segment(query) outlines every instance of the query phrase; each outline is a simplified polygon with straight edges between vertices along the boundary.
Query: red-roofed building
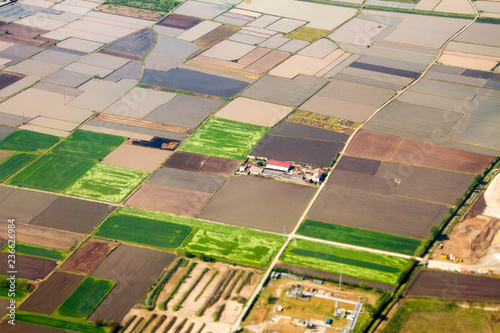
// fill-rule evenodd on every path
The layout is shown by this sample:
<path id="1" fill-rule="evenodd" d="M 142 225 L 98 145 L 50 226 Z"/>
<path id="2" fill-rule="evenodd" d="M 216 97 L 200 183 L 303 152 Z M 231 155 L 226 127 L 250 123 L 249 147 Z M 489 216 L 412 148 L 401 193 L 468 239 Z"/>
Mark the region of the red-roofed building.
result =
<path id="1" fill-rule="evenodd" d="M 272 160 L 268 160 L 266 167 L 268 169 L 280 171 L 287 172 L 289 171 L 291 167 L 291 163 L 284 162 L 282 161 Z"/>

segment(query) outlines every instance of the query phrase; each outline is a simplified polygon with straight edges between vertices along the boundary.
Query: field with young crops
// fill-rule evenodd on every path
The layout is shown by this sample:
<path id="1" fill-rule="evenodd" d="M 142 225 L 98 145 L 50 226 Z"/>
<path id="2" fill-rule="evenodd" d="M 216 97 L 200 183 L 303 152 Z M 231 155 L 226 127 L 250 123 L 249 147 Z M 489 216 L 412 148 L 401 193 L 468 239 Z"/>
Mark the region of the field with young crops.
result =
<path id="1" fill-rule="evenodd" d="M 16 316 L 16 321 L 17 321 L 35 324 L 43 326 L 84 333 L 105 333 L 109 331 L 106 327 L 98 326 L 89 323 L 83 320 L 73 320 L 69 318 L 62 318 L 55 316 L 51 316 L 40 314 L 21 311 L 17 311 Z"/>
<path id="2" fill-rule="evenodd" d="M 67 299 L 60 306 L 57 311 L 59 315 L 77 318 L 87 318 L 97 306 L 111 290 L 116 284 L 115 282 L 91 277 L 86 277 L 85 279 Z"/>
<path id="3" fill-rule="evenodd" d="M 66 252 L 62 250 L 36 246 L 28 244 L 20 243 L 16 243 L 16 248 L 15 246 L 16 253 L 26 255 L 55 260 L 61 260 L 65 258 L 67 254 Z"/>
<path id="4" fill-rule="evenodd" d="M 101 201 L 117 203 L 121 202 L 128 194 L 140 184 L 149 173 L 135 170 L 102 164 L 98 164 L 85 174 L 71 187 L 64 193 L 85 198 L 93 199 Z"/>
<path id="5" fill-rule="evenodd" d="M 420 244 L 421 240 L 413 238 L 395 235 L 369 230 L 310 220 L 305 220 L 298 229 L 298 234 L 310 237 L 331 241 L 381 250 L 409 255 L 413 255 L 415 251 Z"/>
<path id="6" fill-rule="evenodd" d="M 294 239 L 287 248 L 281 259 L 282 262 L 315 269 L 319 267 L 323 270 L 328 272 L 340 274 L 340 273 L 358 278 L 385 283 L 396 284 L 401 270 L 407 265 L 409 261 L 405 259 L 353 249 L 336 246 L 299 239 Z"/>
<path id="7" fill-rule="evenodd" d="M 174 223 L 170 223 L 165 221 L 151 219 L 144 217 L 128 215 L 117 213 L 108 218 L 98 229 L 95 234 L 96 236 L 114 239 L 166 249 L 175 249 L 180 246 L 193 229 L 191 227 Z"/>
<path id="8" fill-rule="evenodd" d="M 19 152 L 14 154 L 7 159 L 0 163 L 0 182 L 5 180 L 32 160 L 38 155 L 31 153 L 27 153 Z"/>
<path id="9" fill-rule="evenodd" d="M 56 136 L 41 133 L 25 130 L 17 130 L 9 135 L 4 139 L 0 141 L 0 150 L 12 150 L 24 152 L 35 152 L 48 149 L 60 140 L 60 138 Z"/>
<path id="10" fill-rule="evenodd" d="M 72 184 L 95 165 L 94 161 L 86 159 L 82 159 L 70 156 L 65 156 L 48 153 L 31 164 L 8 181 L 8 184 L 17 186 L 43 190 L 51 192 L 62 192 Z"/>
<path id="11" fill-rule="evenodd" d="M 170 224 L 178 224 L 191 227 L 196 229 L 183 244 L 179 250 L 199 255 L 203 255 L 217 259 L 238 263 L 244 265 L 249 265 L 259 267 L 263 267 L 267 266 L 282 244 L 282 237 L 274 234 L 208 222 L 203 220 L 172 215 L 158 213 L 129 208 L 122 208 L 118 211 L 120 215 L 134 216 L 138 218 L 155 220 L 156 224 L 160 221 L 166 222 Z M 135 224 L 135 230 L 148 229 L 141 223 Z M 107 224 L 107 220 L 103 226 Z"/>
<path id="12" fill-rule="evenodd" d="M 245 159 L 247 155 L 256 144 L 269 129 L 265 127 L 238 122 L 219 118 L 211 118 L 200 127 L 180 149 L 182 151 L 240 160 Z"/>
<path id="13" fill-rule="evenodd" d="M 91 159 L 102 159 L 127 139 L 123 137 L 81 130 L 77 130 L 50 151 L 56 154 Z"/>

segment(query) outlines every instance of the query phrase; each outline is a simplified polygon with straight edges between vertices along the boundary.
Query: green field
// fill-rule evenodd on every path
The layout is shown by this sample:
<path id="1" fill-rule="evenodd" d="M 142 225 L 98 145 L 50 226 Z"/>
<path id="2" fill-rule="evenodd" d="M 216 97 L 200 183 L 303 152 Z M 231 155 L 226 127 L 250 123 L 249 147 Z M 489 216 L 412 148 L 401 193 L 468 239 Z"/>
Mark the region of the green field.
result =
<path id="1" fill-rule="evenodd" d="M 418 246 L 421 244 L 421 240 L 412 238 L 385 233 L 345 226 L 311 220 L 305 220 L 298 229 L 298 234 L 310 237 L 331 241 L 381 250 L 409 255 L 413 255 Z"/>
<path id="2" fill-rule="evenodd" d="M 118 213 L 108 218 L 98 229 L 95 234 L 97 236 L 119 240 L 171 250 L 178 248 L 186 238 L 194 229 L 188 226 L 151 219 L 145 217 L 126 215 Z"/>
<path id="3" fill-rule="evenodd" d="M 41 150 L 45 150 L 49 148 L 59 141 L 61 139 L 56 136 L 41 133 L 25 130 L 17 130 L 2 140 L 0 142 L 0 150 L 12 150 L 24 152 L 37 152 Z"/>
<path id="4" fill-rule="evenodd" d="M 95 165 L 95 162 L 91 160 L 78 158 L 69 156 L 64 156 L 48 153 L 31 164 L 8 181 L 7 184 L 24 187 L 43 190 L 51 192 L 62 192 Z"/>
<path id="5" fill-rule="evenodd" d="M 60 260 L 64 259 L 67 255 L 65 251 L 57 249 L 48 248 L 36 246 L 28 244 L 20 243 L 16 243 L 16 253 L 26 255 L 44 258 L 56 260 Z"/>
<path id="6" fill-rule="evenodd" d="M 182 151 L 240 160 L 244 160 L 247 155 L 262 137 L 270 128 L 217 118 L 210 118 L 196 131 L 180 149 Z"/>
<path id="7" fill-rule="evenodd" d="M 76 196 L 108 202 L 119 203 L 146 178 L 149 173 L 140 171 L 102 164 L 97 164 L 77 181 L 77 182 L 64 193 Z"/>
<path id="8" fill-rule="evenodd" d="M 245 265 L 260 267 L 264 267 L 268 265 L 283 243 L 281 236 L 273 234 L 219 224 L 212 223 L 202 220 L 158 213 L 129 208 L 121 208 L 118 213 L 144 218 L 189 226 L 196 229 L 183 244 L 180 250 L 186 252 L 203 255 L 217 259 Z"/>
<path id="9" fill-rule="evenodd" d="M 2 182 L 35 158 L 38 155 L 34 153 L 27 153 L 19 152 L 14 154 L 5 160 L 0 163 L 0 182 Z"/>
<path id="10" fill-rule="evenodd" d="M 116 284 L 116 282 L 92 277 L 86 277 L 84 280 L 76 289 L 60 306 L 57 311 L 58 314 L 63 316 L 77 318 L 87 318 L 100 303 Z"/>
<path id="11" fill-rule="evenodd" d="M 161 11 L 167 13 L 174 9 L 178 5 L 183 1 L 167 0 L 151 0 L 147 1 L 127 0 L 108 0 L 103 4 L 111 4 L 132 7 L 146 9 L 157 11 Z"/>
<path id="12" fill-rule="evenodd" d="M 381 332 L 386 333 L 411 332 L 427 333 L 448 332 L 500 333 L 500 319 L 498 311 L 487 311 L 481 309 L 482 304 L 476 303 L 471 303 L 475 308 L 463 308 L 450 301 L 438 299 L 412 299 L 406 301 L 394 314 L 387 325 Z"/>
<path id="13" fill-rule="evenodd" d="M 35 288 L 31 286 L 26 279 L 16 278 L 15 297 L 13 297 L 17 300 L 22 300 Z M 12 295 L 9 295 L 10 291 L 10 282 L 5 275 L 0 275 L 0 298 L 6 299 L 10 299 Z"/>
<path id="14" fill-rule="evenodd" d="M 77 130 L 50 151 L 56 154 L 91 159 L 102 159 L 127 139 L 123 137 L 81 130 Z"/>
<path id="15" fill-rule="evenodd" d="M 84 333 L 105 333 L 109 331 L 109 329 L 104 327 L 97 326 L 89 323 L 83 320 L 73 320 L 70 318 L 63 318 L 56 316 L 50 316 L 41 314 L 33 313 L 22 311 L 16 310 L 16 320 L 18 321 L 56 328 L 77 332 Z"/>
<path id="16" fill-rule="evenodd" d="M 391 284 L 396 284 L 399 275 L 402 269 L 408 264 L 409 260 L 365 251 L 336 246 L 299 239 L 293 239 L 280 259 L 285 263 L 316 269 L 320 269 L 327 272 L 347 275 L 363 279 Z"/>
<path id="17" fill-rule="evenodd" d="M 288 34 L 286 37 L 294 39 L 304 40 L 307 41 L 312 42 L 330 33 L 330 32 L 331 31 L 314 28 L 308 27 L 303 26 Z"/>

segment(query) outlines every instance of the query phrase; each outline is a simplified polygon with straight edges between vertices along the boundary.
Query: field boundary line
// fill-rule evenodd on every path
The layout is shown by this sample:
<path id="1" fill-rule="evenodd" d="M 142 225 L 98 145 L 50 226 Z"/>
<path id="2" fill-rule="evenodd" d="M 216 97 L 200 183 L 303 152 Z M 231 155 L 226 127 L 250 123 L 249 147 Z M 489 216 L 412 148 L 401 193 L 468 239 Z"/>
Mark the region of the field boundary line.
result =
<path id="1" fill-rule="evenodd" d="M 423 261 L 423 258 L 392 252 L 380 250 L 359 246 L 343 243 L 332 241 L 324 240 L 298 234 L 293 236 L 295 237 L 293 238 L 307 240 L 332 245 L 364 251 L 379 254 L 387 255 L 401 258 L 406 259 L 415 259 L 419 261 Z"/>

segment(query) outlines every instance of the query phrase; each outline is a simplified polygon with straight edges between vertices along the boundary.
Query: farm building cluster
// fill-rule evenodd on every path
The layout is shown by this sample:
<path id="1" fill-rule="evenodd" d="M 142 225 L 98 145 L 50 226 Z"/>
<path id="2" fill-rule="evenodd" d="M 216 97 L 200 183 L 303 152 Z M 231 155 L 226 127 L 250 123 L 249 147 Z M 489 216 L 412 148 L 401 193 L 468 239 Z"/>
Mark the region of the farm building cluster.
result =
<path id="1" fill-rule="evenodd" d="M 239 168 L 237 172 L 238 174 L 255 175 L 259 175 L 278 178 L 283 180 L 297 182 L 306 182 L 318 184 L 324 180 L 326 173 L 323 169 L 318 167 L 304 166 L 294 163 L 262 158 L 249 157 Z"/>

